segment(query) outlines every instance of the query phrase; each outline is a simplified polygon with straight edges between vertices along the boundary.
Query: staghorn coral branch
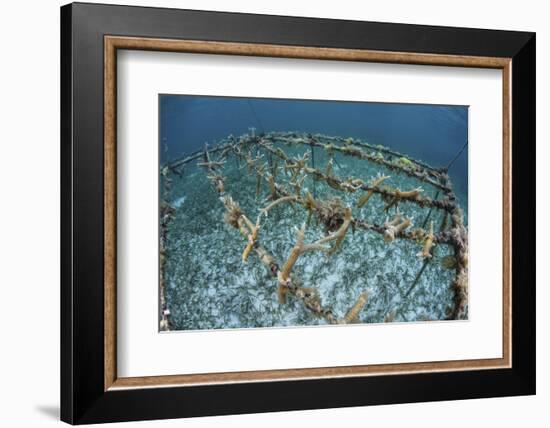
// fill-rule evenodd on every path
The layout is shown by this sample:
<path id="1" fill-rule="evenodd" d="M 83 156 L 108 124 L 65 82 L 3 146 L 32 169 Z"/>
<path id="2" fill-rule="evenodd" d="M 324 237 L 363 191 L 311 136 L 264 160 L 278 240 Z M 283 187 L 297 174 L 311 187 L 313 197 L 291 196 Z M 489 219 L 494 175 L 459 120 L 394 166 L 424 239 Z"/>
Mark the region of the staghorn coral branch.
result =
<path id="1" fill-rule="evenodd" d="M 430 258 L 432 257 L 431 253 L 431 249 L 434 244 L 433 223 L 431 220 L 430 225 L 430 229 L 428 234 L 426 237 L 423 249 L 421 252 L 417 253 L 417 256 L 424 258 Z"/>
<path id="2" fill-rule="evenodd" d="M 412 224 L 412 220 L 410 219 L 405 219 L 405 220 L 396 226 L 395 225 L 396 231 L 396 233 L 398 233 L 407 228 Z"/>
<path id="3" fill-rule="evenodd" d="M 290 277 L 290 273 L 294 265 L 298 258 L 302 253 L 305 230 L 305 223 L 297 232 L 297 236 L 295 246 L 293 247 L 289 256 L 278 275 L 278 279 L 280 284 L 287 285 Z"/>
<path id="4" fill-rule="evenodd" d="M 244 158 L 248 167 L 248 171 L 251 172 L 261 160 L 263 158 L 263 154 L 258 155 L 256 158 L 253 158 L 250 152 Z"/>
<path id="5" fill-rule="evenodd" d="M 222 201 L 226 209 L 226 212 L 224 216 L 224 220 L 233 227 L 238 228 L 239 226 L 239 222 L 242 212 L 240 207 L 238 203 L 234 201 L 231 196 L 223 196 Z"/>
<path id="6" fill-rule="evenodd" d="M 272 255 L 263 247 L 257 244 L 255 247 L 255 251 L 262 264 L 266 267 L 273 276 L 275 276 L 279 268 L 278 265 Z"/>
<path id="7" fill-rule="evenodd" d="M 269 175 L 268 176 L 268 184 L 270 188 L 271 194 L 270 198 L 275 201 L 280 193 L 279 189 L 277 187 L 273 176 L 271 174 Z"/>
<path id="8" fill-rule="evenodd" d="M 260 215 L 264 215 L 267 217 L 269 209 L 270 210 L 281 203 L 288 202 L 294 202 L 298 200 L 298 196 L 284 196 L 272 202 L 268 205 L 260 210 Z"/>
<path id="9" fill-rule="evenodd" d="M 255 226 L 248 218 L 246 215 L 242 214 L 241 216 L 244 221 L 246 225 L 252 234 L 253 229 L 254 231 Z"/>
<path id="10" fill-rule="evenodd" d="M 311 251 L 317 247 L 315 244 L 307 245 L 302 244 L 304 240 L 305 224 L 297 232 L 297 241 L 282 269 L 277 272 L 277 276 L 278 280 L 277 289 L 279 301 L 282 304 L 286 302 L 286 297 L 289 291 L 301 300 L 308 309 L 317 315 L 324 317 L 331 324 L 338 322 L 330 310 L 323 308 L 317 293 L 309 292 L 305 289 L 300 287 L 294 279 L 294 282 L 290 276 L 292 268 L 300 255 L 307 251 Z M 323 246 L 325 252 L 328 249 Z"/>
<path id="11" fill-rule="evenodd" d="M 246 262 L 248 257 L 254 246 L 256 242 L 259 229 L 260 229 L 260 225 L 257 223 L 253 227 L 251 232 L 248 236 L 248 243 L 243 252 L 242 257 L 242 262 Z M 243 218 L 245 217 L 243 214 Z"/>
<path id="12" fill-rule="evenodd" d="M 346 314 L 343 320 L 343 322 L 347 324 L 357 322 L 359 314 L 364 307 L 368 298 L 368 294 L 366 292 L 362 292 L 355 303 Z"/>
<path id="13" fill-rule="evenodd" d="M 367 203 L 374 193 L 376 188 L 384 181 L 389 178 L 391 178 L 389 176 L 381 175 L 379 174 L 377 177 L 372 180 L 369 184 L 370 189 L 369 190 L 368 189 L 366 194 L 362 195 L 359 199 L 357 204 L 358 208 L 361 208 Z"/>
<path id="14" fill-rule="evenodd" d="M 305 152 L 304 155 L 289 159 L 288 157 L 286 161 L 285 162 L 285 169 L 291 171 L 292 174 L 296 174 L 300 172 L 306 165 L 308 160 L 309 160 L 309 153 Z"/>
<path id="15" fill-rule="evenodd" d="M 333 246 L 329 251 L 332 255 L 341 245 L 349 228 L 352 218 L 352 213 L 350 208 L 348 207 L 345 211 L 344 217 L 344 221 L 342 225 L 336 232 L 331 235 L 321 239 L 315 243 L 318 244 L 322 244 L 330 241 L 331 240 L 337 240 Z"/>
<path id="16" fill-rule="evenodd" d="M 389 201 L 394 204 L 402 200 L 415 204 L 421 207 L 432 207 L 448 211 L 452 210 L 452 205 L 450 201 L 440 200 L 435 200 L 431 198 L 421 196 L 421 192 L 416 189 L 404 192 L 397 189 L 393 189 L 387 187 L 383 188 L 373 188 L 374 193 L 380 194 L 384 199 Z"/>
<path id="17" fill-rule="evenodd" d="M 256 197 L 260 196 L 261 190 L 261 186 L 264 175 L 264 173 L 266 166 L 267 165 L 263 164 L 256 168 L 257 181 L 256 186 Z"/>
<path id="18" fill-rule="evenodd" d="M 412 223 L 411 219 L 404 219 L 402 215 L 398 211 L 397 213 L 392 221 L 386 221 L 384 224 L 385 231 L 384 232 L 384 240 L 388 242 L 394 241 L 397 235 L 401 232 L 409 227 Z"/>
<path id="19" fill-rule="evenodd" d="M 418 188 L 408 191 L 401 191 L 400 189 L 396 189 L 395 192 L 395 196 L 399 199 L 415 199 L 423 192 L 423 188 Z"/>
<path id="20" fill-rule="evenodd" d="M 207 176 L 213 184 L 217 191 L 220 195 L 223 195 L 225 191 L 225 186 L 223 178 L 221 175 L 212 173 Z"/>
<path id="21" fill-rule="evenodd" d="M 352 219 L 352 228 L 375 232 L 382 235 L 385 233 L 385 226 L 374 223 L 370 223 L 362 219 Z M 417 228 L 411 231 L 407 230 L 403 230 L 396 234 L 395 235 L 395 239 L 417 240 L 423 238 L 427 232 L 421 228 Z M 434 242 L 439 244 L 454 245 L 454 241 L 449 232 L 434 234 Z"/>
<path id="22" fill-rule="evenodd" d="M 252 250 L 255 249 L 262 263 L 270 270 L 272 274 L 279 269 L 273 259 L 265 249 L 257 244 L 257 240 L 258 232 L 260 227 L 259 223 L 253 224 L 242 211 L 238 203 L 234 201 L 232 197 L 224 194 L 223 177 L 219 174 L 212 173 L 208 176 L 217 190 L 226 209 L 224 216 L 225 221 L 233 227 L 238 229 L 247 239 L 247 245 L 244 250 L 242 256 L 242 261 L 246 262 Z M 209 172 L 213 170 L 209 157 L 207 148 L 205 146 L 204 156 L 207 161 L 205 167 Z"/>
<path id="23" fill-rule="evenodd" d="M 235 222 L 227 222 L 239 230 L 243 236 L 247 239 L 248 244 L 243 253 L 243 263 L 247 259 L 250 252 L 254 250 L 262 264 L 267 268 L 271 275 L 275 276 L 279 268 L 274 258 L 270 255 L 268 251 L 258 243 L 258 237 L 259 225 L 253 225 L 244 214 L 241 213 L 239 208 L 239 215 Z M 227 210 L 234 209 L 225 204 Z M 229 217 L 233 219 L 234 213 Z M 246 251 L 248 253 L 245 258 Z M 252 245 L 249 244 L 252 240 Z M 225 197 L 231 199 L 230 197 Z"/>
<path id="24" fill-rule="evenodd" d="M 277 285 L 277 290 L 278 300 L 279 304 L 285 304 L 287 300 L 286 299 L 288 292 L 288 287 L 279 281 Z"/>
<path id="25" fill-rule="evenodd" d="M 309 191 L 306 194 L 305 198 L 302 202 L 303 204 L 309 211 L 316 210 L 320 207 L 318 203 L 314 198 Z"/>
<path id="26" fill-rule="evenodd" d="M 306 177 L 306 175 L 302 175 L 299 177 L 296 175 L 293 180 L 289 181 L 289 184 L 294 188 L 295 192 L 298 197 L 301 196 L 301 188 L 304 181 Z"/>
<path id="27" fill-rule="evenodd" d="M 297 232 L 297 236 L 296 243 L 291 252 L 280 273 L 280 282 L 287 283 L 291 270 L 301 254 L 311 251 L 325 251 L 331 253 L 335 252 L 339 247 L 345 236 L 351 222 L 351 210 L 348 206 L 346 210 L 344 223 L 342 225 L 337 231 L 310 244 L 304 244 L 305 222 Z M 336 241 L 332 248 L 330 246 L 322 245 L 334 240 Z"/>
<path id="28" fill-rule="evenodd" d="M 333 159 L 331 158 L 327 164 L 325 174 L 328 177 L 332 177 L 333 175 Z"/>

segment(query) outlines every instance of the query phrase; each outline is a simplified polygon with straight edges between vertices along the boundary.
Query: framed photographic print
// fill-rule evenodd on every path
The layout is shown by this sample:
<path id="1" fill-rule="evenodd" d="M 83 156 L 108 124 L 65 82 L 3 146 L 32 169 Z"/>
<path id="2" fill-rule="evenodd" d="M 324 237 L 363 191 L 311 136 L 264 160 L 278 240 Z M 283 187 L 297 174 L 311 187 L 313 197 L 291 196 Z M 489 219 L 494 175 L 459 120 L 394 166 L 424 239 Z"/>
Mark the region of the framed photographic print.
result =
<path id="1" fill-rule="evenodd" d="M 530 33 L 75 3 L 61 8 L 62 191 L 61 396 L 62 420 L 75 424 L 529 394 L 535 394 L 535 161 L 535 35 Z"/>

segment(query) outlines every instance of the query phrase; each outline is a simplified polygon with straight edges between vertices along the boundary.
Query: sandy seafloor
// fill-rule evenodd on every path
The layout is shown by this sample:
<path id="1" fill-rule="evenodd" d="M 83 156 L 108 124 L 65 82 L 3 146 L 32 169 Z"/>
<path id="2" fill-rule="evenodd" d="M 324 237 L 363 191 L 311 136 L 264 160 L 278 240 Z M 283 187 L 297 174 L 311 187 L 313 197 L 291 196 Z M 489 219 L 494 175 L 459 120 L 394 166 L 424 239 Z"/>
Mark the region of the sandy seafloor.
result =
<path id="1" fill-rule="evenodd" d="M 175 217 L 168 225 L 167 256 L 165 276 L 167 305 L 173 330 L 302 326 L 326 324 L 324 320 L 315 316 L 290 294 L 285 305 L 278 304 L 277 283 L 253 253 L 245 264 L 240 259 L 246 243 L 241 234 L 223 221 L 225 210 L 203 169 L 189 164 L 181 178 L 175 177 L 169 199 L 176 210 Z M 320 252 L 309 252 L 300 257 L 292 273 L 300 276 L 303 286 L 317 287 L 324 307 L 331 308 L 338 318 L 343 317 L 362 291 L 368 291 L 367 303 L 359 315 L 359 323 L 379 323 L 390 317 L 396 322 L 443 320 L 446 316 L 446 309 L 452 304 L 453 294 L 450 287 L 455 272 L 442 267 L 441 258 L 452 253 L 447 245 L 437 246 L 435 255 L 408 296 L 406 294 L 423 264 L 423 259 L 417 256 L 422 246 L 415 242 L 400 239 L 386 243 L 378 233 L 350 229 L 339 251 L 330 256 Z M 296 229 L 307 219 L 307 211 L 298 205 L 282 204 L 271 210 L 260 231 L 259 240 L 282 266 L 296 241 Z M 236 200 L 249 218 L 255 219 L 259 209 L 269 204 L 267 183 L 263 185 L 261 197 L 256 198 L 256 174 L 249 174 L 244 164 L 239 168 L 235 159 L 231 156 L 223 169 L 226 192 Z M 436 189 L 415 179 L 356 158 L 335 154 L 334 174 L 344 178 L 355 176 L 367 182 L 379 172 L 391 176 L 384 184 L 407 190 L 421 186 L 427 196 L 435 197 Z M 338 192 L 322 182 L 315 182 L 317 198 L 327 199 L 336 196 L 352 208 L 354 217 L 382 224 L 388 215 L 383 210 L 384 204 L 379 195 L 374 195 L 361 210 L 355 206 L 361 192 L 349 193 Z M 413 227 L 421 225 L 429 210 L 404 201 L 399 208 L 404 215 L 413 218 Z M 306 243 L 324 236 L 323 227 L 312 221 L 306 231 Z M 328 159 L 323 150 L 315 151 L 316 167 L 324 168 Z M 435 209 L 430 217 L 434 222 L 435 232 L 442 220 L 441 212 Z M 306 148 L 281 146 L 290 155 L 303 154 Z M 467 206 L 464 195 L 458 195 L 467 225 Z M 303 186 L 313 192 L 313 179 L 307 178 Z"/>

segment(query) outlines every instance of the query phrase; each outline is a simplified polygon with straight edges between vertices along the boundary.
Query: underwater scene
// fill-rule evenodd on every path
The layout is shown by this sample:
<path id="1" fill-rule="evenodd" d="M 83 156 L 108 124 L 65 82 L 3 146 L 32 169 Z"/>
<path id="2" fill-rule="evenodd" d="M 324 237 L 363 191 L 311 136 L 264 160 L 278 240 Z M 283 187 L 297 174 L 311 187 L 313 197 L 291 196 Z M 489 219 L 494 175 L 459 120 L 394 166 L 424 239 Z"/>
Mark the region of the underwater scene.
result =
<path id="1" fill-rule="evenodd" d="M 421 322 L 468 319 L 468 106 L 459 106 L 178 95 L 159 95 L 159 331 L 313 326 L 358 323 Z"/>

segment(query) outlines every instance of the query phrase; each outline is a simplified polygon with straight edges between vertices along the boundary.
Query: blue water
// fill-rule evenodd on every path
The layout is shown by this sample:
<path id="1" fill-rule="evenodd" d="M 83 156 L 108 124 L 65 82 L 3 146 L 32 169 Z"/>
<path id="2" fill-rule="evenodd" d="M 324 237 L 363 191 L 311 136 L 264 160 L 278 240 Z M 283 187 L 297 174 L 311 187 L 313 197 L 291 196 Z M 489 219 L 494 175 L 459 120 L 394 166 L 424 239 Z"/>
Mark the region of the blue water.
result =
<path id="1" fill-rule="evenodd" d="M 160 106 L 161 163 L 203 147 L 205 142 L 213 143 L 231 134 L 240 135 L 247 132 L 251 126 L 260 132 L 279 131 L 296 131 L 357 138 L 373 144 L 381 144 L 437 167 L 448 165 L 468 140 L 468 107 L 462 106 L 326 101 L 196 96 L 160 95 Z M 467 200 L 468 184 L 468 151 L 464 150 L 453 164 L 449 171 L 455 192 L 464 204 Z"/>

